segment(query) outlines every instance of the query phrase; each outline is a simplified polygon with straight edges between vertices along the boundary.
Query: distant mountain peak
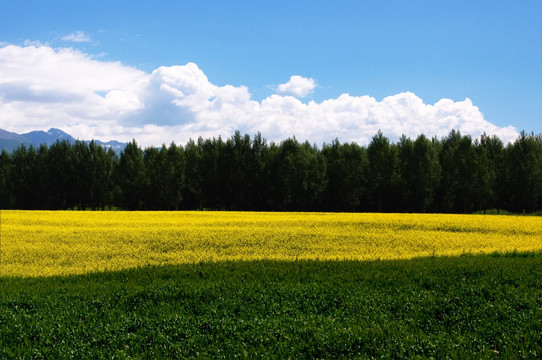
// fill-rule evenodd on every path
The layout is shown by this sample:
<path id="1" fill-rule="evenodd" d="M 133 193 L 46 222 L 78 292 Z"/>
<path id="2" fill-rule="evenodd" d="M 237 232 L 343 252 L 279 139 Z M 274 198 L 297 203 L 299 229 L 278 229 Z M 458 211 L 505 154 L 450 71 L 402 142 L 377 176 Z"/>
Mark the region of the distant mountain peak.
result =
<path id="1" fill-rule="evenodd" d="M 42 144 L 51 145 L 58 140 L 65 140 L 73 144 L 76 140 L 75 138 L 59 129 L 51 128 L 47 132 L 43 131 L 33 131 L 20 135 L 27 139 L 33 144 L 38 146 Z"/>
<path id="2" fill-rule="evenodd" d="M 47 132 L 48 134 L 55 135 L 68 135 L 68 134 L 61 130 L 57 128 L 50 128 Z"/>
<path id="3" fill-rule="evenodd" d="M 10 152 L 21 145 L 38 147 L 43 144 L 49 146 L 53 144 L 57 141 L 67 141 L 72 144 L 76 142 L 76 139 L 69 134 L 57 128 L 50 128 L 48 131 L 38 130 L 22 134 L 17 134 L 0 129 L 0 150 L 5 149 Z M 126 144 L 113 140 L 106 142 L 95 140 L 96 143 L 106 148 L 110 148 L 117 152 L 117 153 L 123 150 Z M 90 142 L 90 140 L 86 140 L 84 142 Z"/>

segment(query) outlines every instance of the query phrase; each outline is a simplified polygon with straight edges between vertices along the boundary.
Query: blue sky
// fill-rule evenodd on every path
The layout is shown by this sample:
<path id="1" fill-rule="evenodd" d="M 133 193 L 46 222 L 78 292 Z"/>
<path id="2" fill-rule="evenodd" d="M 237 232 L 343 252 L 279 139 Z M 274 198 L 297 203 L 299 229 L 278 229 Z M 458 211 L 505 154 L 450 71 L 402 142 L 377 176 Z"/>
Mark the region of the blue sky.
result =
<path id="1" fill-rule="evenodd" d="M 146 144 L 176 141 L 183 143 L 187 137 L 227 135 L 237 128 L 250 133 L 260 130 L 265 137 L 277 140 L 293 135 L 319 143 L 338 137 L 342 141 L 366 142 L 379 128 L 392 139 L 404 133 L 414 138 L 418 132 L 441 136 L 454 127 L 475 137 L 484 131 L 494 133 L 507 140 L 522 130 L 542 133 L 542 1 L 285 1 L 153 1 L 7 1 L 0 3 L 0 47 L 5 47 L 0 59 L 0 128 L 20 132 L 34 128 L 59 127 L 80 137 L 98 137 L 135 138 Z M 94 73 L 96 65 L 104 77 L 104 85 L 77 80 L 77 73 Z M 60 101 L 62 95 L 73 99 L 76 94 L 80 101 L 56 114 L 51 97 Z M 81 69 L 56 75 L 65 65 L 80 61 Z M 109 112 L 99 113 L 100 99 L 108 100 Z M 24 66 L 33 66 L 33 80 L 25 76 Z M 125 74 L 112 84 L 109 72 Z M 30 102 L 27 96 L 14 96 L 26 92 L 37 94 Z M 47 68 L 39 59 L 57 64 L 55 68 Z M 35 63 L 25 63 L 33 54 L 39 54 Z M 62 59 L 64 52 L 71 52 L 71 60 Z M 17 63 L 21 75 L 11 71 Z M 172 71 L 156 73 L 161 66 Z M 38 104 L 30 114 L 28 104 Z M 178 69 L 190 63 L 196 67 Z M 58 79 L 71 78 L 75 83 Z"/>

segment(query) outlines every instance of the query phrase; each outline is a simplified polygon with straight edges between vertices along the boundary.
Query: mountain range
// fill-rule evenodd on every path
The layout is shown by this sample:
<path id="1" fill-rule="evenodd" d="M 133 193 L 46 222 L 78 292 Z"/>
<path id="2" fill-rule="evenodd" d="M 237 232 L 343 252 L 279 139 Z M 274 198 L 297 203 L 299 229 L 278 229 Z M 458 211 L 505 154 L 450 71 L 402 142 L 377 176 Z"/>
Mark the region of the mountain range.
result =
<path id="1" fill-rule="evenodd" d="M 38 130 L 22 134 L 19 134 L 0 129 L 0 151 L 5 150 L 11 152 L 21 145 L 38 147 L 43 144 L 49 146 L 53 144 L 57 141 L 67 141 L 72 144 L 76 142 L 75 138 L 60 129 L 52 128 L 47 131 Z M 110 148 L 119 153 L 124 149 L 127 144 L 115 140 L 104 142 L 98 140 L 94 140 L 96 144 L 98 144 L 106 148 Z M 91 140 L 82 140 L 87 143 Z"/>

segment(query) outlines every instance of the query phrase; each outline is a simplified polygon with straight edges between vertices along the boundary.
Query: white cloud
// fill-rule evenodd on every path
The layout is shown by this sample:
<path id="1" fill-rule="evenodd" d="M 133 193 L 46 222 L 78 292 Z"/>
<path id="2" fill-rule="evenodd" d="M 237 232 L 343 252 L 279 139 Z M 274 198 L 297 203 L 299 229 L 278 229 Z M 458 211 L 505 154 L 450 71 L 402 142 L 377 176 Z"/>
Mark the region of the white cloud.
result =
<path id="1" fill-rule="evenodd" d="M 278 85 L 277 92 L 281 95 L 287 95 L 296 97 L 301 98 L 305 97 L 314 91 L 316 85 L 316 81 L 311 78 L 307 78 L 297 75 L 293 75 L 288 82 Z"/>
<path id="2" fill-rule="evenodd" d="M 443 99 L 434 104 L 426 104 L 411 91 L 385 97 L 381 102 L 370 96 L 352 96 L 347 94 L 320 102 L 303 102 L 299 99 L 315 89 L 315 80 L 293 76 L 278 92 L 258 102 L 252 99 L 248 88 L 241 86 L 216 86 L 195 63 L 180 66 L 160 67 L 149 74 L 117 62 L 100 61 L 74 49 L 53 49 L 44 45 L 23 47 L 8 45 L 0 48 L 0 128 L 19 133 L 53 127 L 59 128 L 78 138 L 129 141 L 134 138 L 143 146 L 174 142 L 183 144 L 191 138 L 228 137 L 236 130 L 253 134 L 259 131 L 269 140 L 278 141 L 294 135 L 302 142 L 306 139 L 319 145 L 337 138 L 342 142 L 354 141 L 366 145 L 378 130 L 382 130 L 385 136 L 395 140 L 403 134 L 413 138 L 422 133 L 428 136 L 446 136 L 452 128 L 475 137 L 485 133 L 498 135 L 504 142 L 514 140 L 519 134 L 514 127 L 498 127 L 485 120 L 479 109 L 468 99 L 456 102 L 448 99 Z"/>
<path id="3" fill-rule="evenodd" d="M 62 37 L 63 42 L 64 41 L 79 42 L 90 42 L 91 40 L 90 36 L 84 32 L 82 31 L 77 31 Z"/>
<path id="4" fill-rule="evenodd" d="M 47 43 L 43 43 L 40 41 L 26 39 L 25 41 L 24 39 L 24 46 L 28 47 L 31 46 L 39 47 L 42 46 L 48 46 L 48 44 Z M 9 44 L 4 44 L 7 45 Z"/>

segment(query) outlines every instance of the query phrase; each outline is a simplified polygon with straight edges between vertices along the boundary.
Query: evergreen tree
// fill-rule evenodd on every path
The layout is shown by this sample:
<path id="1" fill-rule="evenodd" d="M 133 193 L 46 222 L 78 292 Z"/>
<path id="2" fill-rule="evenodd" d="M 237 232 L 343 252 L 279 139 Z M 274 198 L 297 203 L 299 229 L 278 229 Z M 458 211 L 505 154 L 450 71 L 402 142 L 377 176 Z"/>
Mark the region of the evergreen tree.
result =
<path id="1" fill-rule="evenodd" d="M 470 136 L 462 136 L 459 132 L 452 130 L 447 138 L 443 138 L 440 161 L 442 172 L 440 187 L 440 192 L 441 210 L 445 212 L 463 213 L 467 213 L 479 208 L 477 203 L 480 191 L 479 182 L 484 179 L 484 175 L 479 172 L 477 168 L 478 161 L 475 147 Z"/>
<path id="2" fill-rule="evenodd" d="M 89 205 L 94 209 L 103 209 L 107 206 L 111 206 L 115 197 L 114 171 L 118 161 L 116 153 L 111 149 L 107 150 L 93 141 L 91 141 L 89 145 L 90 159 L 90 176 L 92 180 L 90 185 L 89 198 L 90 200 Z"/>
<path id="3" fill-rule="evenodd" d="M 116 180 L 121 190 L 119 201 L 121 207 L 131 210 L 140 210 L 145 209 L 145 196 L 148 184 L 142 150 L 138 146 L 135 140 L 132 140 L 121 153 L 119 163 L 116 174 Z"/>
<path id="4" fill-rule="evenodd" d="M 13 162 L 11 156 L 6 150 L 2 150 L 0 154 L 0 209 L 8 209 L 13 208 L 15 204 L 14 189 L 15 183 L 14 185 Z"/>
<path id="5" fill-rule="evenodd" d="M 506 146 L 496 137 L 483 136 L 474 141 L 454 130 L 440 141 L 420 135 L 414 141 L 404 136 L 396 143 L 392 143 L 379 131 L 366 148 L 355 144 L 341 144 L 336 140 L 320 149 L 306 142 L 300 143 L 293 137 L 278 144 L 266 142 L 259 133 L 252 138 L 237 132 L 225 142 L 221 138 L 190 140 L 184 148 L 173 144 L 158 149 L 153 147 L 143 150 L 133 141 L 118 155 L 95 143 L 58 141 L 49 147 L 43 145 L 38 148 L 21 146 L 10 154 L 4 151 L 0 155 L 0 208 L 32 209 L 101 208 L 116 206 L 132 210 L 159 209 L 290 210 L 295 211 L 392 211 L 425 212 L 430 211 L 464 213 L 496 207 L 514 211 L 534 211 L 542 209 L 542 135 L 522 134 L 514 143 Z"/>
<path id="6" fill-rule="evenodd" d="M 254 210 L 267 210 L 265 203 L 265 192 L 268 180 L 268 175 L 266 169 L 266 163 L 268 159 L 268 152 L 269 148 L 266 141 L 259 132 L 253 137 L 251 149 L 253 160 L 252 165 L 247 171 L 249 172 L 252 179 L 252 185 L 250 193 L 248 195 L 250 198 L 251 208 Z"/>
<path id="7" fill-rule="evenodd" d="M 480 138 L 480 142 L 475 142 L 476 152 L 474 168 L 477 178 L 477 185 L 476 196 L 473 200 L 478 210 L 484 210 L 492 208 L 498 208 L 500 204 L 498 188 L 502 188 L 501 181 L 503 174 L 502 168 L 503 156 L 503 144 L 501 140 L 494 136 L 490 137 L 484 133 Z"/>
<path id="8" fill-rule="evenodd" d="M 507 204 L 510 209 L 517 212 L 528 211 L 528 212 L 542 209 L 542 135 L 535 136 L 534 134 L 528 135 L 523 131 L 520 136 L 514 143 L 509 145 L 506 150 L 506 163 L 508 168 L 507 189 Z"/>
<path id="9" fill-rule="evenodd" d="M 57 141 L 49 147 L 47 152 L 45 146 L 41 146 L 39 155 L 47 154 L 44 158 L 45 163 L 43 167 L 44 171 L 42 181 L 45 185 L 46 191 L 43 195 L 44 207 L 48 209 L 64 209 L 74 207 L 77 203 L 78 194 L 74 180 L 75 176 L 74 160 L 71 143 L 65 141 Z"/>
<path id="10" fill-rule="evenodd" d="M 165 163 L 164 168 L 164 175 L 166 183 L 166 192 L 165 196 L 166 205 L 166 209 L 173 210 L 178 210 L 182 205 L 183 198 L 182 195 L 185 174 L 185 164 L 184 149 L 172 143 L 167 150 L 164 146 L 161 150 L 161 157 Z"/>
<path id="11" fill-rule="evenodd" d="M 145 175 L 144 204 L 146 209 L 157 210 L 162 209 L 166 207 L 167 185 L 167 181 L 165 175 L 165 167 L 166 165 L 164 160 L 161 156 L 161 152 L 155 147 L 149 147 L 144 150 L 143 155 L 143 159 Z"/>
<path id="12" fill-rule="evenodd" d="M 316 147 L 311 145 L 307 142 L 301 144 L 294 138 L 288 139 L 281 143 L 278 158 L 278 165 L 277 174 L 279 178 L 279 187 L 281 203 L 279 206 L 281 210 L 292 211 L 309 211 L 318 209 L 321 202 L 325 186 L 325 162 L 323 157 Z"/>
<path id="13" fill-rule="evenodd" d="M 383 212 L 396 211 L 400 208 L 401 196 L 398 191 L 397 152 L 397 147 L 390 145 L 389 141 L 380 130 L 373 138 L 367 149 L 368 159 L 369 162 L 368 167 L 369 206 L 372 211 Z"/>
<path id="14" fill-rule="evenodd" d="M 202 208 L 222 210 L 229 209 L 232 196 L 229 178 L 229 171 L 231 159 L 231 154 L 225 155 L 226 146 L 221 137 L 217 138 L 203 140 L 201 137 L 198 141 L 198 147 L 200 155 L 198 168 L 199 172 L 198 176 L 201 191 L 199 200 Z"/>
<path id="15" fill-rule="evenodd" d="M 434 198 L 440 176 L 440 165 L 438 159 L 438 151 L 437 146 L 422 134 L 414 141 L 404 136 L 400 139 L 398 146 L 398 155 L 399 187 L 402 198 L 402 203 L 401 207 L 402 211 L 413 212 L 426 212 L 431 210 L 434 204 Z"/>
<path id="16" fill-rule="evenodd" d="M 336 139 L 329 145 L 324 145 L 322 152 L 326 165 L 326 185 L 323 205 L 323 209 L 331 211 L 355 211 L 359 209 L 361 202 L 367 194 L 367 175 L 368 161 L 365 149 L 354 143 L 350 144 L 342 144 Z"/>
<path id="17" fill-rule="evenodd" d="M 203 194 L 202 187 L 201 171 L 200 169 L 202 161 L 202 156 L 200 147 L 192 140 L 189 140 L 185 146 L 185 157 L 186 161 L 185 174 L 185 181 L 182 194 L 183 200 L 183 208 L 188 209 L 202 209 L 202 203 L 201 199 Z M 203 140 L 197 142 L 201 143 Z"/>
<path id="18" fill-rule="evenodd" d="M 14 207 L 18 209 L 44 209 L 43 196 L 43 174 L 40 170 L 45 166 L 45 161 L 38 162 L 38 154 L 33 146 L 26 148 L 23 144 L 12 152 L 13 168 L 12 176 L 13 182 Z"/>

